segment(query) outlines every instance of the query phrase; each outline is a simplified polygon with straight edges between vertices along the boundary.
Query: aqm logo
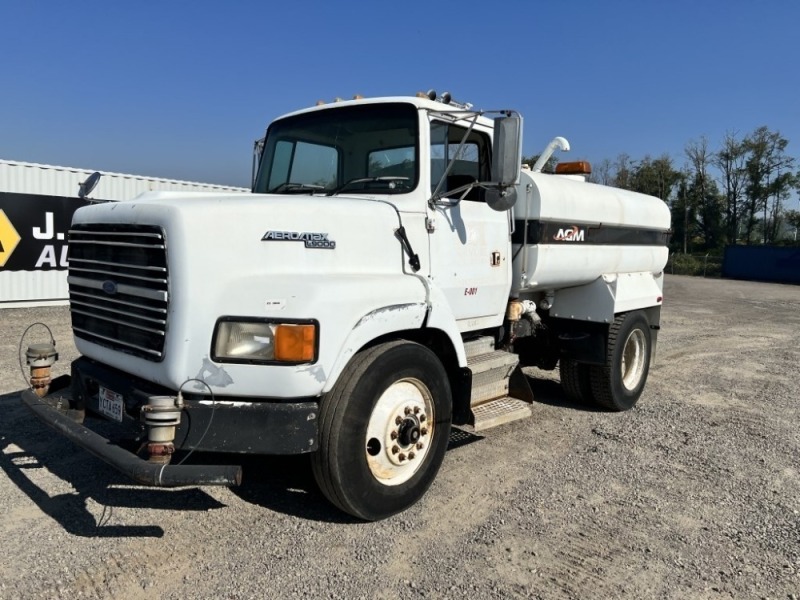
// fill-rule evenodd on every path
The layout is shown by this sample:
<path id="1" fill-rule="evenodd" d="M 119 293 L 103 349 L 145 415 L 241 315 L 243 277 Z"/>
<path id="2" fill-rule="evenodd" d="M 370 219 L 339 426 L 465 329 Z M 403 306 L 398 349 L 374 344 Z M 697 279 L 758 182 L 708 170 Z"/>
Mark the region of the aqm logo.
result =
<path id="1" fill-rule="evenodd" d="M 557 241 L 578 242 L 585 241 L 585 230 L 573 225 L 571 228 L 565 228 L 567 229 L 560 228 L 556 234 L 555 234 L 553 239 Z"/>

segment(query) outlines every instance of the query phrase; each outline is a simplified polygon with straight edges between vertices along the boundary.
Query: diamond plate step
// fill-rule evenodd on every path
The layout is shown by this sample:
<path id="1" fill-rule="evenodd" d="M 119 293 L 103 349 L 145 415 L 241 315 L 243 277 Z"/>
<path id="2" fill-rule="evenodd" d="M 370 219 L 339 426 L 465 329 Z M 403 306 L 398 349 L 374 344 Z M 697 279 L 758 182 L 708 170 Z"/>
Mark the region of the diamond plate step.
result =
<path id="1" fill-rule="evenodd" d="M 472 357 L 493 352 L 495 350 L 494 343 L 494 338 L 489 336 L 482 336 L 465 342 L 464 346 L 466 355 L 468 360 Z"/>
<path id="2" fill-rule="evenodd" d="M 470 399 L 470 407 L 492 399 L 508 395 L 509 387 L 509 379 L 519 360 L 517 355 L 503 351 L 495 351 L 471 357 L 468 361 L 468 366 L 472 372 L 472 387 Z"/>
<path id="3" fill-rule="evenodd" d="M 473 418 L 472 429 L 476 432 L 491 428 L 513 421 L 529 417 L 532 415 L 531 405 L 521 400 L 506 396 L 493 400 L 472 408 Z"/>
<path id="4" fill-rule="evenodd" d="M 508 352 L 500 350 L 478 355 L 469 358 L 467 364 L 474 377 L 482 373 L 496 369 L 512 369 L 518 364 L 519 360 L 518 355 Z"/>
<path id="5" fill-rule="evenodd" d="M 467 355 L 467 364 L 472 373 L 472 386 L 470 398 L 471 418 L 473 431 L 479 431 L 531 416 L 532 410 L 529 402 L 509 396 L 510 381 L 519 361 L 519 357 L 515 354 L 501 350 L 495 350 L 493 337 L 480 337 L 465 343 L 465 351 Z M 519 395 L 519 382 L 517 382 L 515 395 Z M 521 397 L 528 399 L 530 395 L 529 389 L 527 395 L 523 393 Z"/>
<path id="6" fill-rule="evenodd" d="M 494 399 L 508 395 L 509 391 L 509 378 L 504 378 L 498 380 L 485 382 L 477 385 L 473 382 L 470 398 L 470 406 L 473 407 Z"/>

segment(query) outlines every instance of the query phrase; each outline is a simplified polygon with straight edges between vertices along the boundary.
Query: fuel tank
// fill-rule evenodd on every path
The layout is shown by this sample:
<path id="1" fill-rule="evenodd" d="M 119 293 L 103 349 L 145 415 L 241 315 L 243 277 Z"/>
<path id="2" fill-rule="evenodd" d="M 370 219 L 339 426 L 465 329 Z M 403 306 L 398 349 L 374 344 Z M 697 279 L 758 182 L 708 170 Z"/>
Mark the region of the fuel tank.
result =
<path id="1" fill-rule="evenodd" d="M 587 284 L 606 274 L 649 272 L 660 273 L 668 260 L 668 244 L 670 232 L 670 211 L 665 202 L 653 196 L 586 182 L 580 177 L 522 171 L 518 191 L 518 199 L 514 209 L 514 231 L 512 235 L 513 265 L 512 293 L 550 290 Z"/>

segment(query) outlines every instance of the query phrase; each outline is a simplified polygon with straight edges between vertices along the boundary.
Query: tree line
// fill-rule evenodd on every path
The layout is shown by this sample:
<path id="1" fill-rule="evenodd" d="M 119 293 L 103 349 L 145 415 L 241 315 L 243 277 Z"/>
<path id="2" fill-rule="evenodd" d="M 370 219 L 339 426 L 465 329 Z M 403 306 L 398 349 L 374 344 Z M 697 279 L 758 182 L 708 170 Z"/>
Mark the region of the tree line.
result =
<path id="1" fill-rule="evenodd" d="M 672 227 L 671 250 L 684 253 L 718 251 L 728 244 L 768 244 L 797 242 L 800 225 L 800 211 L 785 208 L 793 192 L 800 192 L 800 171 L 796 171 L 797 160 L 785 152 L 789 141 L 778 132 L 763 126 L 744 136 L 727 132 L 718 149 L 712 149 L 706 137 L 691 141 L 684 148 L 684 165 L 678 168 L 668 154 L 654 158 L 648 155 L 638 161 L 623 153 L 614 160 L 606 159 L 594 165 L 590 181 L 656 196 L 668 203 L 672 213 Z"/>

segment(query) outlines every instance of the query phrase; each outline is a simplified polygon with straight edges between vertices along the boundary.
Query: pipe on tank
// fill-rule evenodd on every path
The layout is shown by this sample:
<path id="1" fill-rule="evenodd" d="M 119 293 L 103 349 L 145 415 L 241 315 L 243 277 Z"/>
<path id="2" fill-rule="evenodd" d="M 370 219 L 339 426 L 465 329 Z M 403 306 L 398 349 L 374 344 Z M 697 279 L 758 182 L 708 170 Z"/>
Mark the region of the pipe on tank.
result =
<path id="1" fill-rule="evenodd" d="M 558 149 L 564 152 L 568 152 L 570 148 L 569 142 L 563 137 L 557 136 L 549 143 L 534 165 L 531 170 L 534 172 L 540 172 L 551 156 L 552 156 L 556 149 Z"/>

